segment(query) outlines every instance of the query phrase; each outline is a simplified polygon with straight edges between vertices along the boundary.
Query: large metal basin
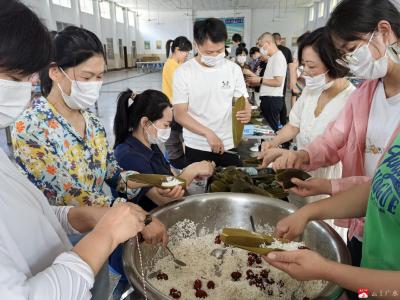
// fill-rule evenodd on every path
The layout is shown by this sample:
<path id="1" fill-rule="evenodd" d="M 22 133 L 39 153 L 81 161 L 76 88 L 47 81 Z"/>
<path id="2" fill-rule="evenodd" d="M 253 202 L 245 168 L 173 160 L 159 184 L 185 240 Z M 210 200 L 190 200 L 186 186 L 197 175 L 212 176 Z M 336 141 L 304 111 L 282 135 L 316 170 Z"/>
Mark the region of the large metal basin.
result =
<path id="1" fill-rule="evenodd" d="M 172 203 L 164 207 L 155 209 L 152 213 L 168 227 L 183 219 L 189 219 L 199 224 L 198 230 L 205 227 L 211 230 L 220 229 L 224 227 L 239 227 L 251 230 L 249 215 L 253 216 L 257 224 L 269 224 L 274 226 L 279 220 L 295 211 L 296 207 L 281 200 L 255 195 L 228 193 L 215 193 L 190 196 L 183 201 Z M 309 223 L 301 239 L 305 241 L 307 245 L 329 259 L 342 263 L 350 264 L 350 256 L 346 246 L 338 234 L 329 226 L 323 222 L 313 222 Z M 128 243 L 124 247 L 123 259 L 125 272 L 131 284 L 143 294 L 143 286 L 140 274 L 140 262 L 136 242 Z M 323 291 L 318 299 L 338 299 L 343 292 L 341 288 L 330 283 Z M 158 248 L 143 244 L 141 246 L 144 266 L 149 265 Z M 147 283 L 147 294 L 149 299 L 170 299 Z"/>

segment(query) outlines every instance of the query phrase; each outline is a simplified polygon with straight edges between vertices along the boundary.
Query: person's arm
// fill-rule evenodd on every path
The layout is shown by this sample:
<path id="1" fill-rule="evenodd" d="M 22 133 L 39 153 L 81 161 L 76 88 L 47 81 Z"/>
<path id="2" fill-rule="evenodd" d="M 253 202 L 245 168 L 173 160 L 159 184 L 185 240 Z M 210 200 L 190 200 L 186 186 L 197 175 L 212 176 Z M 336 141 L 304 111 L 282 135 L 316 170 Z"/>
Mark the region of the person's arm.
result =
<path id="1" fill-rule="evenodd" d="M 355 187 L 349 190 L 326 199 L 321 200 L 307 205 L 301 208 L 292 214 L 278 222 L 275 232 L 277 236 L 286 238 L 293 240 L 303 233 L 307 223 L 313 220 L 342 219 L 364 217 L 366 214 L 369 192 L 370 192 L 371 182 L 366 182 Z M 294 184 L 297 181 L 293 180 Z"/>
<path id="2" fill-rule="evenodd" d="M 398 291 L 400 279 L 400 272 L 396 271 L 376 270 L 351 266 L 328 260 L 315 252 L 307 250 L 298 250 L 294 251 L 272 252 L 263 258 L 273 266 L 285 272 L 295 279 L 300 281 L 309 280 L 325 280 L 333 283 L 341 287 L 352 291 L 357 292 L 359 288 L 365 288 L 369 290 L 370 296 L 374 293 L 381 299 L 393 299 L 393 292 Z M 383 291 L 382 297 L 380 291 Z"/>
<path id="3" fill-rule="evenodd" d="M 200 177 L 204 176 L 207 177 L 211 176 L 214 172 L 215 168 L 215 163 L 213 162 L 206 161 L 202 161 L 200 162 L 192 163 L 185 168 L 179 176 L 180 178 L 185 179 L 188 187 L 196 177 Z"/>
<path id="4" fill-rule="evenodd" d="M 271 148 L 275 148 L 282 144 L 291 140 L 295 137 L 297 136 L 300 131 L 299 128 L 294 126 L 290 124 L 286 124 L 271 141 L 263 142 L 261 151 L 264 151 Z"/>
<path id="5" fill-rule="evenodd" d="M 95 276 L 117 245 L 135 236 L 144 229 L 144 221 L 147 213 L 136 205 L 126 204 L 119 204 L 106 212 L 94 229 L 89 233 L 70 251 L 62 253 L 44 270 L 30 277 L 26 276 L 19 266 L 15 264 L 14 253 L 9 252 L 11 240 L 0 239 L 0 295 L 5 299 L 47 299 L 74 300 L 90 298 L 90 290 L 93 286 Z"/>
<path id="6" fill-rule="evenodd" d="M 237 112 L 236 116 L 232 116 L 232 118 L 235 118 L 243 124 L 250 122 L 251 118 L 251 105 L 248 100 L 249 97 L 247 89 L 245 80 L 241 70 L 237 65 L 234 65 L 235 79 L 236 77 L 235 83 L 234 92 L 233 96 L 236 102 L 237 99 L 243 96 L 246 100 L 245 101 L 245 109 Z"/>
<path id="7" fill-rule="evenodd" d="M 146 196 L 159 206 L 162 206 L 176 200 L 182 199 L 185 193 L 185 191 L 181 186 L 177 186 L 167 191 L 157 188 L 153 187 L 147 191 Z"/>
<path id="8" fill-rule="evenodd" d="M 280 87 L 282 84 L 284 80 L 284 77 L 280 76 L 275 76 L 273 77 L 275 78 L 271 79 L 262 78 L 261 84 L 264 85 L 272 87 Z"/>

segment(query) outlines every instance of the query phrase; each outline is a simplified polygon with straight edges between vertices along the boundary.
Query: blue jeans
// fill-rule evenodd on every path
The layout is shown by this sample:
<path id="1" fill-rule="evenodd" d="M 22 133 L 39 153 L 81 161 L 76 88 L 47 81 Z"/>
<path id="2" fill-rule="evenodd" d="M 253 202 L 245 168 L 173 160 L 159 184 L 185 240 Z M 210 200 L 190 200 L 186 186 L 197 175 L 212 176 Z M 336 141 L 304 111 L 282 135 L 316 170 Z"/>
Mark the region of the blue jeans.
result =
<path id="1" fill-rule="evenodd" d="M 107 261 L 99 271 L 95 278 L 94 286 L 91 290 L 92 296 L 92 300 L 108 300 L 110 291 L 110 287 L 109 276 L 108 266 Z M 85 235 L 86 234 L 76 234 L 72 235 L 68 235 L 69 239 L 72 244 L 72 245 L 76 245 Z"/>

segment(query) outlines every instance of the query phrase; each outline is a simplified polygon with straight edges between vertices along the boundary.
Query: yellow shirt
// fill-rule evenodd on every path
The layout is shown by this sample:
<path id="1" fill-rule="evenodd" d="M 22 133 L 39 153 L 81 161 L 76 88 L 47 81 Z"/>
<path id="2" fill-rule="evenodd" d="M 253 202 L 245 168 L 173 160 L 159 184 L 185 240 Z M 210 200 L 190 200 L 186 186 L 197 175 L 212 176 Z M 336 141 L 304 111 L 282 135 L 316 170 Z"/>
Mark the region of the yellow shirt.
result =
<path id="1" fill-rule="evenodd" d="M 169 99 L 172 104 L 173 96 L 173 78 L 175 71 L 179 66 L 179 63 L 174 60 L 175 59 L 168 58 L 164 65 L 162 75 L 162 91 Z"/>

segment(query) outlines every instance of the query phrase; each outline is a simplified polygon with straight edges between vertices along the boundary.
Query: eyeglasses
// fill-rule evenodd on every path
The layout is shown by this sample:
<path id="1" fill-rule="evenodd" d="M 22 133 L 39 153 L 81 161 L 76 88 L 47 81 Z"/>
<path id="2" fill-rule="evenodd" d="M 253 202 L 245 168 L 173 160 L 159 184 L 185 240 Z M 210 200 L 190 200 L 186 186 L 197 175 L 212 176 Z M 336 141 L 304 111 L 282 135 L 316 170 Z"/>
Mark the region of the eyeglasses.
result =
<path id="1" fill-rule="evenodd" d="M 349 68 L 349 65 L 356 65 L 360 63 L 357 57 L 355 57 L 355 53 L 362 47 L 364 43 L 362 42 L 360 42 L 360 43 L 356 48 L 355 50 L 349 53 L 344 54 L 340 59 L 336 59 L 336 62 L 341 65 L 347 68 Z M 375 31 L 371 33 L 371 36 L 369 40 L 368 39 L 367 47 L 369 46 L 375 34 Z"/>
<path id="2" fill-rule="evenodd" d="M 305 69 L 306 68 L 302 65 L 298 67 L 297 68 L 297 72 L 301 75 L 304 73 Z"/>
<path id="3" fill-rule="evenodd" d="M 388 47 L 387 52 L 388 56 L 392 59 L 394 63 L 399 64 L 400 64 L 400 41 L 396 41 L 396 42 L 392 44 Z"/>

